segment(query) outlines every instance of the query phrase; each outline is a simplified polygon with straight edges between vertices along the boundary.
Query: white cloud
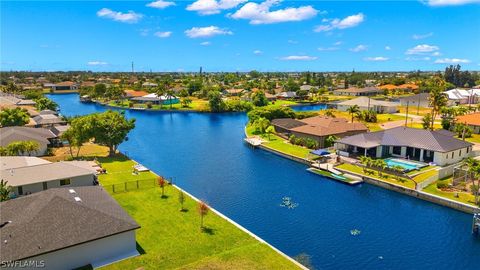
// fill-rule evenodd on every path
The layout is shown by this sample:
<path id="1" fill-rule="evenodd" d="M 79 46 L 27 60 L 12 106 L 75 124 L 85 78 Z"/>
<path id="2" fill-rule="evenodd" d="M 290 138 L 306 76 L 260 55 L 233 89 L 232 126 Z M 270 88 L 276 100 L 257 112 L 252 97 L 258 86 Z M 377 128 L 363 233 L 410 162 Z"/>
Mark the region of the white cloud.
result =
<path id="1" fill-rule="evenodd" d="M 217 35 L 231 35 L 234 33 L 226 29 L 222 29 L 216 26 L 209 26 L 207 27 L 192 27 L 192 28 L 185 31 L 185 33 L 188 37 L 193 38 L 198 38 L 211 37 Z"/>
<path id="2" fill-rule="evenodd" d="M 280 60 L 289 61 L 310 61 L 318 59 L 316 58 L 318 57 L 311 56 L 301 55 L 303 56 L 297 55 L 293 55 L 289 56 L 281 57 Z"/>
<path id="3" fill-rule="evenodd" d="M 440 56 L 441 54 L 441 53 L 437 51 L 433 53 L 432 52 L 432 56 Z"/>
<path id="4" fill-rule="evenodd" d="M 349 49 L 349 50 L 353 52 L 358 52 L 365 51 L 369 48 L 365 45 L 360 44 L 360 45 L 357 46 L 353 48 Z"/>
<path id="5" fill-rule="evenodd" d="M 108 63 L 103 61 L 91 61 L 87 62 L 88 65 L 93 66 L 101 66 L 108 65 Z"/>
<path id="6" fill-rule="evenodd" d="M 319 51 L 334 51 L 340 49 L 337 47 L 320 47 L 316 49 Z"/>
<path id="7" fill-rule="evenodd" d="M 338 41 L 336 42 L 332 45 L 338 46 L 344 43 L 342 41 Z"/>
<path id="8" fill-rule="evenodd" d="M 117 21 L 127 23 L 137 23 L 143 16 L 143 15 L 139 13 L 135 13 L 134 11 L 128 11 L 127 13 L 117 12 L 107 8 L 102 8 L 97 12 L 97 16 L 99 17 L 111 19 L 115 21 Z"/>
<path id="9" fill-rule="evenodd" d="M 367 57 L 363 59 L 366 61 L 376 61 L 378 62 L 390 60 L 388 59 L 390 58 L 379 56 L 375 57 Z"/>
<path id="10" fill-rule="evenodd" d="M 439 47 L 437 46 L 425 44 L 421 44 L 407 50 L 406 53 L 408 55 L 414 55 L 429 54 L 434 53 L 439 50 Z"/>
<path id="11" fill-rule="evenodd" d="M 285 22 L 300 21 L 306 20 L 314 17 L 318 14 L 318 10 L 315 9 L 311 6 L 289 7 L 272 11 L 270 11 L 270 8 L 277 5 L 282 1 L 279 0 L 266 0 L 265 2 L 259 3 L 250 2 L 246 4 L 234 13 L 228 16 L 234 19 L 245 19 L 250 21 L 250 24 L 269 24 Z"/>
<path id="12" fill-rule="evenodd" d="M 259 50 L 256 50 L 252 52 L 256 55 L 260 55 L 263 54 L 263 51 Z"/>
<path id="13" fill-rule="evenodd" d="M 480 0 L 426 0 L 426 4 L 427 4 L 431 6 L 444 6 L 461 5 L 475 3 L 480 3 Z"/>
<path id="14" fill-rule="evenodd" d="M 470 63 L 471 61 L 467 59 L 451 58 L 445 58 L 441 59 L 437 59 L 435 62 L 435 63 L 440 64 L 463 64 Z"/>
<path id="15" fill-rule="evenodd" d="M 171 6 L 175 6 L 176 4 L 173 2 L 161 0 L 157 0 L 157 1 L 152 2 L 146 5 L 148 7 L 150 7 L 160 9 L 164 9 Z"/>
<path id="16" fill-rule="evenodd" d="M 288 40 L 288 43 L 293 44 L 298 44 L 298 41 L 294 40 Z"/>
<path id="17" fill-rule="evenodd" d="M 430 33 L 422 34 L 414 34 L 412 37 L 413 39 L 418 40 L 427 38 L 433 36 L 433 32 L 428 32 Z"/>
<path id="18" fill-rule="evenodd" d="M 160 32 L 155 32 L 154 35 L 160 38 L 166 38 L 170 37 L 172 33 L 171 31 L 167 31 L 163 32 L 159 31 Z"/>
<path id="19" fill-rule="evenodd" d="M 208 15 L 217 14 L 221 12 L 221 10 L 225 10 L 234 8 L 243 3 L 249 1 L 247 0 L 198 0 L 192 3 L 193 4 L 188 5 L 186 9 L 190 11 L 195 11 L 202 15 Z"/>
<path id="20" fill-rule="evenodd" d="M 405 60 L 410 61 L 429 61 L 431 58 L 427 56 L 425 57 L 406 57 Z"/>
<path id="21" fill-rule="evenodd" d="M 329 31 L 337 29 L 344 29 L 353 27 L 357 26 L 364 21 L 365 17 L 363 13 L 359 13 L 357 14 L 348 16 L 342 19 L 337 18 L 333 19 L 324 19 L 321 21 L 329 24 L 321 25 L 315 27 L 314 31 L 316 32 L 320 32 Z"/>
<path id="22" fill-rule="evenodd" d="M 391 47 L 389 46 L 385 46 L 385 50 L 391 50 Z"/>
<path id="23" fill-rule="evenodd" d="M 211 42 L 207 41 L 203 42 L 202 42 L 199 44 L 203 46 L 207 46 L 211 45 Z"/>

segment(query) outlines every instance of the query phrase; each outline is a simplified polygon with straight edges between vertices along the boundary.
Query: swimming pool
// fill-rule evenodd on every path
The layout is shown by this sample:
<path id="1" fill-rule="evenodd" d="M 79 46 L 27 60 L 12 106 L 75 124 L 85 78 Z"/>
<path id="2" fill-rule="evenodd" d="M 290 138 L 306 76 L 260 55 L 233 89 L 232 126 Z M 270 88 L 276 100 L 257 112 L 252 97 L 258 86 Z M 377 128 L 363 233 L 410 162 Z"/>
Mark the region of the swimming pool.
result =
<path id="1" fill-rule="evenodd" d="M 417 163 L 395 158 L 388 158 L 384 160 L 387 164 L 387 166 L 391 168 L 395 166 L 399 166 L 403 168 L 404 168 L 405 171 L 409 171 L 421 168 L 426 166 L 426 164 Z"/>

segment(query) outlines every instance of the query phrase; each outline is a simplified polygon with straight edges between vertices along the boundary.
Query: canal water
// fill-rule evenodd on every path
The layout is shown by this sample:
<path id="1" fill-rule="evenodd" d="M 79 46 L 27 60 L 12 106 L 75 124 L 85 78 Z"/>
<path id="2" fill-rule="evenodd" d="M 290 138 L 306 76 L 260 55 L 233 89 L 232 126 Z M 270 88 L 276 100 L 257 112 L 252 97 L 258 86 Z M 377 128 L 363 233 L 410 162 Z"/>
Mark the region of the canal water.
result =
<path id="1" fill-rule="evenodd" d="M 215 208 L 289 255 L 308 254 L 315 269 L 480 269 L 480 239 L 475 239 L 471 234 L 472 216 L 467 214 L 367 184 L 351 187 L 307 172 L 305 166 L 264 151 L 248 147 L 243 141 L 243 130 L 247 119 L 244 113 L 209 114 L 202 113 L 127 111 L 125 116 L 136 119 L 136 127 L 129 135 L 129 140 L 120 145 L 120 150 L 160 174 L 175 177 L 175 183 L 197 197 L 205 200 Z M 84 104 L 79 102 L 77 94 L 48 96 L 60 105 L 61 113 L 69 116 L 104 111 L 104 107 L 94 104 Z M 299 205 L 293 209 L 279 206 L 286 195 Z"/>

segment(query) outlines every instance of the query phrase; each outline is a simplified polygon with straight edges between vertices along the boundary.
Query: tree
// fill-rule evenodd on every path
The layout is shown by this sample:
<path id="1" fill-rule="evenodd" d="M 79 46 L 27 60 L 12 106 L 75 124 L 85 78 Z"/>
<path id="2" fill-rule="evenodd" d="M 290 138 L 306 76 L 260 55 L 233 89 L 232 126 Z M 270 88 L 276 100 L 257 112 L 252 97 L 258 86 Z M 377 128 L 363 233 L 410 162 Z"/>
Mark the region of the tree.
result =
<path id="1" fill-rule="evenodd" d="M 12 187 L 8 185 L 8 181 L 4 181 L 3 179 L 1 180 L 0 181 L 0 202 L 6 201 L 10 199 L 10 195 L 13 191 L 13 189 Z"/>
<path id="2" fill-rule="evenodd" d="M 288 80 L 284 86 L 285 91 L 288 91 L 295 92 L 299 90 L 300 90 L 300 86 L 291 78 L 289 79 Z"/>
<path id="3" fill-rule="evenodd" d="M 214 112 L 219 112 L 224 111 L 225 107 L 225 104 L 219 91 L 210 91 L 208 94 L 209 103 L 211 111 Z"/>
<path id="4" fill-rule="evenodd" d="M 431 124 L 431 118 L 432 118 L 430 113 L 427 113 L 422 119 L 422 125 L 423 129 L 429 129 Z"/>
<path id="5" fill-rule="evenodd" d="M 204 218 L 208 213 L 209 209 L 209 207 L 205 202 L 201 201 L 199 201 L 198 204 L 198 212 L 200 216 L 201 220 L 200 227 L 202 229 L 204 228 L 203 224 Z"/>
<path id="6" fill-rule="evenodd" d="M 324 111 L 324 115 L 330 117 L 335 118 L 335 115 L 333 110 L 332 109 L 328 109 Z"/>
<path id="7" fill-rule="evenodd" d="M 37 110 L 41 111 L 44 110 L 49 110 L 56 111 L 58 107 L 58 104 L 46 97 L 43 97 L 35 99 L 36 105 Z"/>
<path id="8" fill-rule="evenodd" d="M 268 100 L 266 97 L 264 92 L 262 91 L 254 91 L 256 92 L 252 93 L 251 100 L 252 98 L 252 103 L 256 106 L 264 106 L 268 105 Z"/>
<path id="9" fill-rule="evenodd" d="M 191 99 L 187 97 L 181 99 L 181 103 L 182 107 L 186 108 L 190 107 L 191 102 L 192 104 L 192 99 Z"/>
<path id="10" fill-rule="evenodd" d="M 254 128 L 256 133 L 259 134 L 264 134 L 269 126 L 270 126 L 270 122 L 268 119 L 261 117 L 254 121 L 252 125 L 253 125 Z"/>
<path id="11" fill-rule="evenodd" d="M 467 170 L 472 183 L 472 187 L 471 188 L 472 192 L 475 197 L 475 204 L 480 205 L 480 161 L 477 160 L 470 157 L 465 160 L 465 164 L 467 165 Z"/>
<path id="12" fill-rule="evenodd" d="M 467 138 L 473 137 L 472 136 L 473 131 L 472 128 L 467 125 L 463 123 L 457 123 L 454 130 L 458 137 L 462 139 L 463 141 L 466 137 Z"/>
<path id="13" fill-rule="evenodd" d="M 62 134 L 62 138 L 68 141 L 69 145 L 69 151 L 72 158 L 74 157 L 73 152 L 73 147 L 76 147 L 77 149 L 76 157 L 78 157 L 82 146 L 85 143 L 95 136 L 96 121 L 97 121 L 96 115 L 87 115 L 80 117 L 74 118 L 70 123 L 70 127 Z"/>
<path id="14" fill-rule="evenodd" d="M 433 130 L 434 122 L 437 115 L 443 107 L 447 105 L 448 101 L 448 96 L 444 93 L 445 89 L 445 82 L 440 78 L 437 77 L 433 79 L 432 86 L 429 96 L 429 103 L 432 108 L 431 115 L 431 120 L 430 129 Z"/>
<path id="15" fill-rule="evenodd" d="M 268 139 L 269 140 L 270 140 L 270 136 L 271 134 L 275 134 L 276 133 L 275 129 L 273 125 L 268 126 L 265 130 L 265 133 L 267 133 Z"/>
<path id="16" fill-rule="evenodd" d="M 6 147 L 0 147 L 0 156 L 16 156 L 28 154 L 29 156 L 33 153 L 39 150 L 39 144 L 35 141 L 14 141 L 9 143 Z"/>
<path id="17" fill-rule="evenodd" d="M 325 140 L 325 147 L 329 147 L 333 146 L 335 142 L 335 141 L 339 138 L 334 135 L 329 135 Z"/>
<path id="18" fill-rule="evenodd" d="M 130 131 L 135 127 L 135 119 L 126 119 L 124 115 L 116 111 L 109 110 L 103 113 L 94 116 L 96 120 L 94 127 L 94 134 L 95 142 L 101 145 L 109 146 L 109 156 L 114 155 L 117 149 L 119 144 L 128 139 L 127 136 Z"/>
<path id="19" fill-rule="evenodd" d="M 28 123 L 29 123 L 30 118 L 27 112 L 27 110 L 19 107 L 18 107 L 11 109 L 7 108 L 3 109 L 0 113 L 0 124 L 2 127 L 15 126 L 23 126 Z"/>
<path id="20" fill-rule="evenodd" d="M 93 89 L 93 93 L 95 97 L 104 97 L 107 90 L 107 88 L 105 84 L 101 83 L 100 84 L 96 84 Z"/>
<path id="21" fill-rule="evenodd" d="M 178 196 L 178 200 L 181 205 L 181 211 L 184 211 L 184 207 L 185 197 L 184 193 L 181 191 L 179 191 Z"/>
<path id="22" fill-rule="evenodd" d="M 351 121 L 353 124 L 354 116 L 354 115 L 358 113 L 360 111 L 359 106 L 355 104 L 356 105 L 353 105 L 347 108 L 347 112 L 351 115 Z"/>
<path id="23" fill-rule="evenodd" d="M 161 188 L 162 189 L 162 193 L 161 197 L 163 198 L 165 197 L 164 193 L 164 189 L 166 182 L 164 178 L 163 177 L 159 177 L 158 180 L 158 184 Z"/>

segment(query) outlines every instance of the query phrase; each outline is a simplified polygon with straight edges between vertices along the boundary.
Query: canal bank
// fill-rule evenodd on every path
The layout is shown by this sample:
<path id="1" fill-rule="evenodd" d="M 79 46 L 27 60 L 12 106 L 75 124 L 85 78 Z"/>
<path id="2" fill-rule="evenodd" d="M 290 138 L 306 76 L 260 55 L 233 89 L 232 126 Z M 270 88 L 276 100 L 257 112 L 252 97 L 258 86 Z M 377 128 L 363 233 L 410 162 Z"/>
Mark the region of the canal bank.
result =
<path id="1" fill-rule="evenodd" d="M 305 165 L 279 156 L 267 151 L 254 151 L 243 142 L 243 130 L 247 121 L 245 113 L 212 114 L 206 113 L 171 113 L 126 110 L 125 116 L 136 119 L 136 127 L 128 136 L 128 140 L 120 145 L 120 150 L 151 169 L 169 176 L 175 176 L 175 184 L 198 198 L 205 199 L 211 206 L 293 258 L 300 254 L 308 254 L 315 269 L 432 269 L 437 270 L 458 269 L 477 270 L 480 251 L 480 241 L 472 239 L 471 231 L 472 217 L 467 214 L 372 185 L 346 186 L 307 172 Z M 94 104 L 83 104 L 78 101 L 78 95 L 58 95 L 50 97 L 60 105 L 62 114 L 69 116 L 103 111 L 107 108 Z M 289 197 L 299 206 L 291 210 L 280 206 L 283 197 Z M 352 236 L 351 231 L 356 229 L 362 233 Z"/>

